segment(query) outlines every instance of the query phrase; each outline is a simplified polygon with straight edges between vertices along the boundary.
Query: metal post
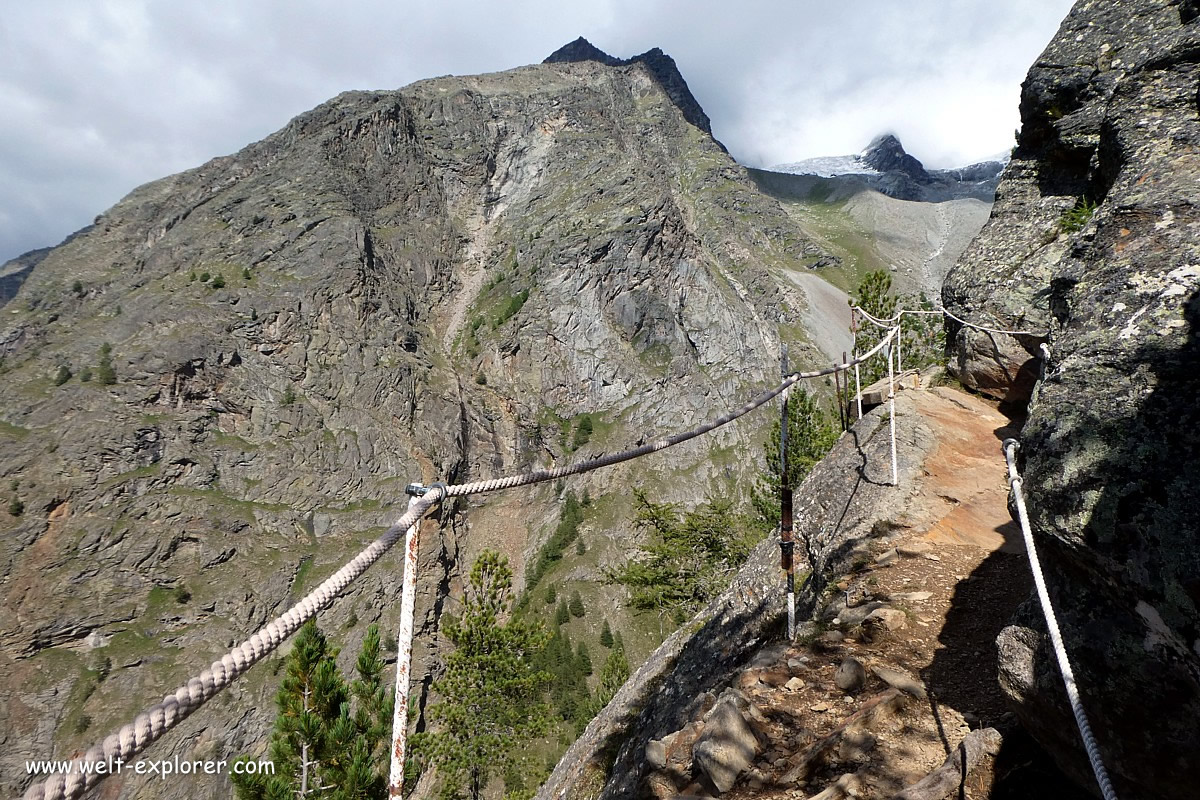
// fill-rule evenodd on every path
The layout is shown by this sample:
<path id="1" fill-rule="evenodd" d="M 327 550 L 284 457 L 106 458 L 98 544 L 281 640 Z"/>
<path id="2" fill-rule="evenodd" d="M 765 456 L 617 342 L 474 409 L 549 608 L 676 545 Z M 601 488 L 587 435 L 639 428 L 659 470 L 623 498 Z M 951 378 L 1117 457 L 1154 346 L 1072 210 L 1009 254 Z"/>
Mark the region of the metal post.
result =
<path id="1" fill-rule="evenodd" d="M 901 360 L 902 352 L 902 328 L 903 312 L 898 312 L 897 317 L 896 354 L 896 370 L 897 374 L 902 372 Z"/>
<path id="2" fill-rule="evenodd" d="M 898 473 L 895 428 L 895 386 L 893 368 L 893 351 L 896 343 L 894 341 L 889 343 L 887 350 L 889 378 L 889 407 L 891 446 L 892 474 L 892 486 L 898 486 Z M 892 332 L 898 334 L 899 328 L 895 328 Z"/>
<path id="3" fill-rule="evenodd" d="M 849 429 L 849 419 L 848 398 L 844 396 L 849 394 L 848 377 L 842 369 L 837 374 L 841 376 L 841 384 L 844 389 L 843 393 L 839 398 L 839 415 L 841 419 L 843 432 Z M 842 357 L 842 366 L 848 363 L 848 358 L 847 353 L 843 350 Z"/>
<path id="4" fill-rule="evenodd" d="M 862 394 L 859 365 L 857 361 L 857 311 L 852 308 L 851 326 L 852 332 L 852 351 L 856 362 L 854 368 L 856 387 L 857 419 L 861 420 L 863 416 L 862 403 Z"/>
<path id="5" fill-rule="evenodd" d="M 780 492 L 781 514 L 780 535 L 781 567 L 785 574 L 788 616 L 788 640 L 794 639 L 795 631 L 794 560 L 792 493 L 788 472 L 787 444 L 789 421 L 789 388 L 782 393 L 781 414 L 780 465 Z M 788 357 L 787 344 L 782 345 L 781 370 L 784 376 L 788 375 Z"/>
<path id="6" fill-rule="evenodd" d="M 408 702 L 411 672 L 412 642 L 414 623 L 415 584 L 419 543 L 419 519 L 408 528 L 406 535 L 404 571 L 402 581 L 401 614 L 398 637 L 393 722 L 393 744 L 389 780 L 389 797 L 398 798 L 403 796 L 406 739 L 408 719 Z M 410 511 L 427 489 L 418 484 L 410 484 L 405 490 L 411 495 L 408 506 Z"/>

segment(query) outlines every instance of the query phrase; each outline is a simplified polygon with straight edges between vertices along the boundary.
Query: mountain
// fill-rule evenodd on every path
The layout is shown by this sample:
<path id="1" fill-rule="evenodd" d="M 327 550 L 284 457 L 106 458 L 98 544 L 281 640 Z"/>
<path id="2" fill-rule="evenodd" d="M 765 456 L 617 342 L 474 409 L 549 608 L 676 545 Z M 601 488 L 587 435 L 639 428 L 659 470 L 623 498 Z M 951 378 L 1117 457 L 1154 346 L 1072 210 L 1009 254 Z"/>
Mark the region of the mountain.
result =
<path id="1" fill-rule="evenodd" d="M 474 479 L 584 458 L 717 417 L 778 377 L 780 340 L 790 343 L 793 366 L 829 363 L 804 327 L 811 308 L 796 277 L 827 255 L 722 149 L 670 58 L 656 50 L 613 64 L 579 44 L 572 57 L 495 74 L 425 80 L 396 91 L 343 93 L 234 154 L 137 188 L 78 235 L 35 258 L 0 321 L 0 469 L 7 513 L 0 545 L 0 725 L 0 790 L 16 795 L 27 780 L 22 761 L 75 752 L 151 703 L 300 597 L 400 515 L 406 482 Z M 556 523 L 565 491 L 590 492 L 586 558 L 562 561 L 549 578 L 585 590 L 589 608 L 606 608 L 635 662 L 659 643 L 657 621 L 623 616 L 620 589 L 599 582 L 603 569 L 629 555 L 631 486 L 663 500 L 690 503 L 743 486 L 756 468 L 764 416 L 654 457 L 569 482 L 457 502 L 425 527 L 420 558 L 415 704 L 421 714 L 438 664 L 437 622 L 479 550 L 498 547 L 513 561 L 518 585 Z M 274 714 L 272 665 L 264 663 L 154 746 L 154 758 L 225 758 L 264 751 Z M 401 558 L 392 554 L 320 616 L 349 661 L 371 621 L 395 630 Z M 195 797 L 230 793 L 226 776 L 196 777 L 181 785 L 127 775 L 108 784 L 110 796 Z M 572 623 L 576 639 L 600 627 L 595 614 Z"/>
<path id="2" fill-rule="evenodd" d="M 990 203 L 994 196 L 997 182 L 1007 160 L 1007 156 L 955 169 L 927 171 L 919 160 L 905 151 L 899 139 L 894 134 L 886 133 L 875 137 L 863 151 L 854 155 L 813 158 L 772 167 L 770 171 L 830 178 L 847 178 L 894 198 L 913 201 L 938 202 L 955 199 L 974 198 Z"/>

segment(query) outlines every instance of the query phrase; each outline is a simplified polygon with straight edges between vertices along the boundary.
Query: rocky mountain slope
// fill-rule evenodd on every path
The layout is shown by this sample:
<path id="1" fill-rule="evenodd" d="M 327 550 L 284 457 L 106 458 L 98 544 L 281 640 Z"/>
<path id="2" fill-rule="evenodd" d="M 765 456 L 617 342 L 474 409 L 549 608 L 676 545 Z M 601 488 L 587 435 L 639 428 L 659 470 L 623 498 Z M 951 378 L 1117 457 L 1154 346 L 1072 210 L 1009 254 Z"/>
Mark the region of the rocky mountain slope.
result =
<path id="1" fill-rule="evenodd" d="M 1022 85 L 1020 144 L 1001 181 L 992 218 L 949 276 L 943 300 L 963 316 L 1049 335 L 1050 357 L 1045 377 L 1033 390 L 1040 366 L 1034 356 L 1044 336 L 1006 337 L 958 331 L 952 365 L 963 382 L 1030 408 L 1021 451 L 1032 522 L 1080 692 L 1119 797 L 1193 798 L 1200 773 L 1195 756 L 1200 749 L 1200 542 L 1200 486 L 1193 475 L 1200 447 L 1195 398 L 1200 367 L 1196 336 L 1200 287 L 1200 218 L 1197 214 L 1200 140 L 1196 88 L 1200 75 L 1200 9 L 1194 1 L 1140 0 L 1126 3 L 1078 2 Z M 1002 683 L 1024 723 L 1085 786 L 1093 782 L 1036 606 L 1031 603 L 999 639 Z"/>
<path id="2" fill-rule="evenodd" d="M 794 364 L 824 361 L 803 334 L 804 296 L 786 275 L 825 255 L 714 141 L 671 60 L 655 50 L 624 63 L 566 59 L 491 75 L 425 80 L 397 91 L 344 93 L 238 153 L 138 188 L 81 233 L 42 256 L 0 312 L 0 469 L 7 512 L 0 513 L 0 790 L 13 795 L 26 783 L 23 761 L 72 753 L 152 701 L 312 587 L 398 515 L 405 482 L 477 478 L 570 460 L 694 424 L 739 403 L 777 375 L 780 337 L 791 342 Z M 557 519 L 558 487 L 546 486 L 448 509 L 422 538 L 417 673 L 421 706 L 435 665 L 437 614 L 454 592 L 460 567 L 484 546 L 504 549 L 519 571 Z M 628 484 L 640 485 L 665 500 L 694 501 L 748 476 L 760 431 L 751 423 L 580 483 L 609 515 L 590 550 L 599 564 L 624 558 Z M 266 748 L 275 680 L 269 664 L 258 668 L 155 747 L 155 757 L 225 758 Z M 351 658 L 369 621 L 394 629 L 399 559 L 391 556 L 321 617 Z M 228 792 L 224 776 L 168 785 L 131 776 L 109 782 L 106 797 L 193 797 Z M 586 412 L 594 431 L 587 443 L 577 435 Z"/>

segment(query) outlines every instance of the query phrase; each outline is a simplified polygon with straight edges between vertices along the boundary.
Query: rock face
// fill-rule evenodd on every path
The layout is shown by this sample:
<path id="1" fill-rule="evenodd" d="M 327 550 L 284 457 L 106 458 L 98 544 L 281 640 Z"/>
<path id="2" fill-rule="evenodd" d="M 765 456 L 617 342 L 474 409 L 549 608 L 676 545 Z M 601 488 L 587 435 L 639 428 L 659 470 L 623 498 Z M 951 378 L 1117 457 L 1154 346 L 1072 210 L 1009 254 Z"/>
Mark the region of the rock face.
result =
<path id="1" fill-rule="evenodd" d="M 1051 358 L 1047 375 L 1033 394 L 1021 450 L 1030 513 L 1048 582 L 1088 714 L 1120 797 L 1182 798 L 1195 796 L 1200 740 L 1200 489 L 1192 470 L 1200 455 L 1200 413 L 1194 399 L 1200 387 L 1200 213 L 1200 126 L 1197 122 L 1196 89 L 1200 74 L 1200 35 L 1193 4 L 1142 0 L 1128 3 L 1078 3 L 1023 84 L 1021 144 L 1000 186 L 994 216 L 947 281 L 945 304 L 968 317 L 1051 332 Z M 999 641 L 1003 683 L 1025 725 L 1083 783 L 1092 780 L 1035 605 Z M 959 331 L 955 341 L 958 376 L 966 383 L 1009 396 L 1028 393 L 1019 379 L 1039 339 L 997 337 L 995 347 L 981 335 Z"/>
<path id="2" fill-rule="evenodd" d="M 155 700 L 300 597 L 398 517 L 407 480 L 465 480 L 570 460 L 692 425 L 738 404 L 777 375 L 780 330 L 799 364 L 816 355 L 802 340 L 803 297 L 776 274 L 820 253 L 681 106 L 653 51 L 626 64 L 552 63 L 487 76 L 427 80 L 397 91 L 344 93 L 238 153 L 138 188 L 79 235 L 44 255 L 3 310 L 0 394 L 0 697 L 0 792 L 18 794 L 26 780 L 22 761 L 76 751 Z M 555 489 L 547 485 L 451 508 L 422 537 L 416 664 L 420 708 L 437 665 L 437 614 L 458 581 L 458 563 L 485 546 L 501 547 L 518 568 L 555 512 Z M 221 758 L 264 751 L 274 713 L 272 668 L 263 664 L 154 747 L 154 757 Z M 660 476 L 666 501 L 698 500 L 712 481 L 735 480 L 751 465 L 713 466 L 709 448 L 751 448 L 759 431 L 742 426 L 673 451 L 671 457 L 587 479 L 593 498 L 651 468 Z M 390 555 L 321 616 L 326 629 L 338 629 L 344 663 L 351 662 L 369 621 L 394 632 L 401 558 Z M 166 786 L 129 777 L 108 784 L 114 796 L 214 796 L 230 792 L 225 776 Z M 584 411 L 597 423 L 590 443 L 574 456 L 567 435 Z"/>

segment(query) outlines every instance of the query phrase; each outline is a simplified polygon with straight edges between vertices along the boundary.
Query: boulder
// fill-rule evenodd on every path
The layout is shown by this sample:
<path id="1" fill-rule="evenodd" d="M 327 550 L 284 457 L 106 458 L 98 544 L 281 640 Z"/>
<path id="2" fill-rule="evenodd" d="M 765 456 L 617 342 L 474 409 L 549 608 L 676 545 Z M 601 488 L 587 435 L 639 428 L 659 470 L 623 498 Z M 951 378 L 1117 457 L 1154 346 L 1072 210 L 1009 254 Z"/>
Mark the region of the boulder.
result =
<path id="1" fill-rule="evenodd" d="M 750 767 L 758 751 L 759 743 L 734 699 L 728 698 L 721 701 L 708 715 L 704 731 L 693 748 L 693 763 L 712 783 L 719 792 L 724 793 L 732 787 L 742 773 Z"/>

